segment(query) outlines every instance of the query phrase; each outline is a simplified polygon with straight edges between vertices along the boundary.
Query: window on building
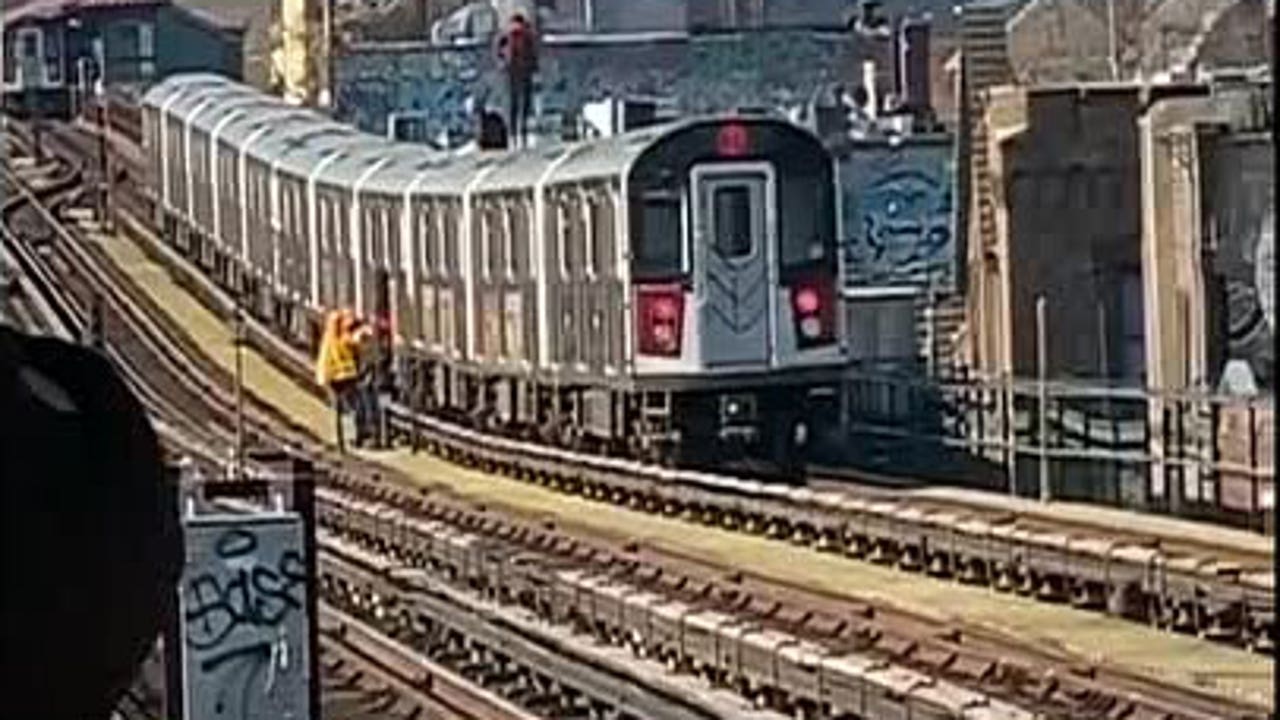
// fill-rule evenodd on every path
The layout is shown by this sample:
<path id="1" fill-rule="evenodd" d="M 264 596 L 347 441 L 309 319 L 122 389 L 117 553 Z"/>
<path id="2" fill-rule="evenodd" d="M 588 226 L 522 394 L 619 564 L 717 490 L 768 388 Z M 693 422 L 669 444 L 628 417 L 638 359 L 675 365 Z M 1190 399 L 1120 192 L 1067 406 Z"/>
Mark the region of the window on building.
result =
<path id="1" fill-rule="evenodd" d="M 130 21 L 118 23 L 109 27 L 106 32 L 105 52 L 110 80 L 125 82 L 134 82 L 154 77 L 156 69 L 154 26 L 151 22 Z"/>
<path id="2" fill-rule="evenodd" d="M 4 42 L 3 69 L 3 81 L 6 83 L 12 83 L 16 81 L 16 74 L 15 70 L 16 62 L 16 43 L 12 42 Z"/>
<path id="3" fill-rule="evenodd" d="M 40 79 L 31 77 L 40 72 L 41 60 L 40 52 L 41 40 L 41 31 L 34 27 L 19 28 L 15 33 L 14 49 L 17 56 L 10 62 L 6 62 L 6 79 L 12 82 L 33 83 L 38 83 Z"/>
<path id="4" fill-rule="evenodd" d="M 51 31 L 45 35 L 44 52 L 45 82 L 53 84 L 59 84 L 63 81 L 62 62 L 62 37 L 59 31 Z"/>

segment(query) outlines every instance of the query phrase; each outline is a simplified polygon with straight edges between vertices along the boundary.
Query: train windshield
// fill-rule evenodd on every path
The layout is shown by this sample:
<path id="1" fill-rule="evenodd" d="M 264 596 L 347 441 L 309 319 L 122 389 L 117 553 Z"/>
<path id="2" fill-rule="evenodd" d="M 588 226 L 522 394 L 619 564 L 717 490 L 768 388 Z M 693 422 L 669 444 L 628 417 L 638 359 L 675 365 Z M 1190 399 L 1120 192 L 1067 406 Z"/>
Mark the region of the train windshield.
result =
<path id="1" fill-rule="evenodd" d="M 646 194 L 640 198 L 632 234 L 633 250 L 633 271 L 637 277 L 646 278 L 670 277 L 682 272 L 682 237 L 681 204 L 679 196 L 673 192 L 658 191 Z"/>
<path id="2" fill-rule="evenodd" d="M 780 187 L 781 205 L 784 210 L 779 221 L 782 238 L 780 246 L 783 271 L 798 269 L 828 260 L 827 247 L 832 244 L 830 223 L 824 223 L 822 219 L 832 212 L 827 194 L 822 192 L 820 181 L 792 175 Z"/>

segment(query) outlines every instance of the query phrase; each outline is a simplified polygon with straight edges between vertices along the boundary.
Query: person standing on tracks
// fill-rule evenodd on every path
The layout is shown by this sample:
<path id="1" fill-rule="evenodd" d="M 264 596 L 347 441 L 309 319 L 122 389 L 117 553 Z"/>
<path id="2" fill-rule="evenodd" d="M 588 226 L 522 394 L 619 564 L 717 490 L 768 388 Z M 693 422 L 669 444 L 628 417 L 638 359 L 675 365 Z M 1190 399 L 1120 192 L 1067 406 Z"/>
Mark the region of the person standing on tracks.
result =
<path id="1" fill-rule="evenodd" d="M 360 406 L 357 395 L 357 385 L 359 378 L 359 354 L 357 324 L 353 314 L 346 310 L 336 310 L 327 315 L 316 364 L 316 382 L 331 391 L 335 410 L 337 443 L 340 451 L 345 451 L 344 414 L 350 409 L 356 413 L 357 434 L 356 443 L 360 441 Z"/>
<path id="2" fill-rule="evenodd" d="M 380 358 L 373 329 L 368 323 L 358 321 L 351 317 L 349 335 L 356 360 L 357 372 L 356 383 L 353 396 L 356 425 L 356 446 L 361 447 L 376 443 L 381 434 L 376 427 L 379 419 L 378 406 L 378 384 L 379 376 L 376 369 Z"/>
<path id="3" fill-rule="evenodd" d="M 498 55 L 507 70 L 509 102 L 508 130 L 513 146 L 524 147 L 527 141 L 527 121 L 531 108 L 533 75 L 537 72 L 538 52 L 536 31 L 522 13 L 517 12 L 513 16 L 508 27 L 498 38 Z"/>

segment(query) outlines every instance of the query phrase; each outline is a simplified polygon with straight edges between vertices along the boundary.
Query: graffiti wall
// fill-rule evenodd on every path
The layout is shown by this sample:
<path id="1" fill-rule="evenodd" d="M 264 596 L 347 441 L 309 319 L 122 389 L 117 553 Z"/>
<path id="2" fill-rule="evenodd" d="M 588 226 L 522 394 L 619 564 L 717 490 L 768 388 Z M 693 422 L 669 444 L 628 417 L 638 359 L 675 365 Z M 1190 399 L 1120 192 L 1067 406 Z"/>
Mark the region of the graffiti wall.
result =
<path id="1" fill-rule="evenodd" d="M 307 575 L 303 552 L 303 523 L 298 515 L 271 518 L 221 517 L 199 518 L 186 521 L 186 563 L 180 591 L 187 718 L 235 718 L 239 720 L 306 719 L 309 705 L 309 623 L 306 607 Z"/>
<path id="2" fill-rule="evenodd" d="M 1246 391 L 1251 387 L 1263 392 L 1274 392 L 1274 348 L 1275 326 L 1274 289 L 1274 166 L 1272 145 L 1268 135 L 1251 134 L 1228 137 L 1218 141 L 1211 157 L 1209 201 L 1214 233 L 1218 243 L 1211 270 L 1218 297 L 1213 348 L 1210 355 L 1215 358 L 1215 384 L 1222 390 Z"/>
<path id="3" fill-rule="evenodd" d="M 906 138 L 894 146 L 884 141 L 858 142 L 840 153 L 839 167 L 843 212 L 842 260 L 846 285 L 852 287 L 928 285 L 931 279 L 938 289 L 954 288 L 957 258 L 954 209 L 954 150 L 950 137 L 930 136 Z"/>
<path id="4" fill-rule="evenodd" d="M 570 41 L 547 38 L 535 84 L 535 104 L 543 131 L 557 132 L 561 109 L 578 109 L 585 103 L 623 95 L 668 99 L 683 113 L 700 113 L 739 107 L 787 107 L 805 104 L 818 90 L 839 82 L 852 82 L 859 50 L 845 34 L 810 31 L 772 31 L 756 33 L 695 36 L 680 35 L 620 37 Z M 387 113 L 412 111 L 435 131 L 461 137 L 473 132 L 469 104 L 480 102 L 506 113 L 506 80 L 488 44 L 467 46 L 357 46 L 335 61 L 336 114 L 366 130 L 384 134 Z"/>

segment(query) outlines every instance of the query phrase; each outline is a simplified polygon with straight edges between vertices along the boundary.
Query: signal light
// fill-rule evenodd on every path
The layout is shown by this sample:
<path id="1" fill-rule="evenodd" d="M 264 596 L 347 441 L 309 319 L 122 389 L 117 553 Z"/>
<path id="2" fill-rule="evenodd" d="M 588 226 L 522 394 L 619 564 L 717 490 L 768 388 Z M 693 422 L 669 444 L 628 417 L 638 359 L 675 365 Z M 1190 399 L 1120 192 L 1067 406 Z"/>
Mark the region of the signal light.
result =
<path id="1" fill-rule="evenodd" d="M 637 287 L 636 292 L 638 321 L 636 326 L 640 354 L 668 357 L 677 357 L 681 354 L 682 326 L 684 298 L 683 289 L 678 285 Z"/>
<path id="2" fill-rule="evenodd" d="M 716 144 L 717 154 L 726 157 L 740 157 L 749 153 L 750 137 L 747 128 L 740 123 L 730 122 L 722 126 L 717 135 Z"/>
<path id="3" fill-rule="evenodd" d="M 795 299 L 795 305 L 796 311 L 802 315 L 813 315 L 819 310 L 821 302 L 817 291 L 811 287 L 802 287 L 796 292 Z"/>
<path id="4" fill-rule="evenodd" d="M 835 302 L 831 279 L 825 276 L 807 278 L 792 287 L 792 297 L 793 319 L 795 324 L 797 345 L 802 349 L 819 345 L 828 344 L 834 341 L 834 309 Z"/>

